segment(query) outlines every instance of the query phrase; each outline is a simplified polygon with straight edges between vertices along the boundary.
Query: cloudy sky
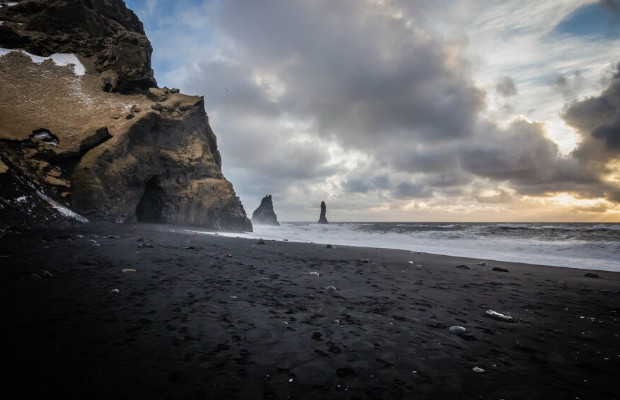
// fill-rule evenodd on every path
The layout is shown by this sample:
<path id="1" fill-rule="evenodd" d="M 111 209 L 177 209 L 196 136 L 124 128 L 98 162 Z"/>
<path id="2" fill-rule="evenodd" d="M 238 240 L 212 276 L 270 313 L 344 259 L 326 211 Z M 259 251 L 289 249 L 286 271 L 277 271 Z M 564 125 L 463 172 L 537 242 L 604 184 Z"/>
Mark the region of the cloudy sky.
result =
<path id="1" fill-rule="evenodd" d="M 620 0 L 558 0 L 553 2 L 534 0 L 294 0 L 126 0 L 141 19 L 154 48 L 153 65 L 159 86 L 178 87 L 185 93 L 202 95 L 222 154 L 224 175 L 231 181 L 250 215 L 265 194 L 271 194 L 280 221 L 317 221 L 321 199 L 327 203 L 329 221 L 620 221 Z"/>

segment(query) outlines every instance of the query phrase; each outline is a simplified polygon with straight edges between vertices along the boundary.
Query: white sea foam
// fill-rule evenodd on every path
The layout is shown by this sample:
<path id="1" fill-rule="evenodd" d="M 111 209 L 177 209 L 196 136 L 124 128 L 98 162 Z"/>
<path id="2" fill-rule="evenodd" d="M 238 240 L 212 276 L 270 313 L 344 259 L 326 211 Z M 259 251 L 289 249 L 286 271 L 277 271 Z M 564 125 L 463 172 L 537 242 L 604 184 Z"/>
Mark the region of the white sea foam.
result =
<path id="1" fill-rule="evenodd" d="M 612 224 L 599 225 L 591 224 L 401 224 L 336 223 L 327 225 L 305 223 L 283 223 L 280 227 L 275 226 L 255 225 L 253 233 L 236 234 L 219 234 L 233 237 L 238 236 L 255 239 L 260 238 L 267 240 L 287 240 L 297 242 L 310 242 L 324 244 L 400 249 L 421 252 L 466 257 L 482 260 L 494 260 L 598 270 L 620 271 L 620 262 L 617 257 L 620 252 L 620 225 Z"/>
<path id="2" fill-rule="evenodd" d="M 0 57 L 11 52 L 15 51 L 19 51 L 31 58 L 33 62 L 37 63 L 41 63 L 46 60 L 51 59 L 56 64 L 60 66 L 73 65 L 73 70 L 76 75 L 81 76 L 85 74 L 85 68 L 79 60 L 75 54 L 67 53 L 57 53 L 47 57 L 38 56 L 27 52 L 23 50 L 19 50 L 11 49 L 0 48 Z"/>

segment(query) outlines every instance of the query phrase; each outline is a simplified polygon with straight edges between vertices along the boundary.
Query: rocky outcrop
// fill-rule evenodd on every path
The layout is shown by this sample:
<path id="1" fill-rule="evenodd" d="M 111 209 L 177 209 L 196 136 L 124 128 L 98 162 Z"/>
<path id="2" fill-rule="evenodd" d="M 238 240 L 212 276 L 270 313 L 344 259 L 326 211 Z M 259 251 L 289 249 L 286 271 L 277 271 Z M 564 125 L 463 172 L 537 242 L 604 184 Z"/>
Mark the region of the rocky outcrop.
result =
<path id="1" fill-rule="evenodd" d="M 137 16 L 120 0 L 21 0 L 12 5 L 0 8 L 0 20 L 4 21 L 0 26 L 0 47 L 11 49 L 22 49 L 34 54 L 46 57 L 55 53 L 68 53 L 79 54 L 87 63 L 91 72 L 99 75 L 100 84 L 103 90 L 126 93 L 135 92 L 143 92 L 151 87 L 157 87 L 150 61 L 151 59 L 152 47 Z"/>
<path id="2" fill-rule="evenodd" d="M 256 225 L 273 225 L 278 226 L 280 225 L 277 220 L 277 216 L 274 211 L 273 206 L 272 195 L 267 195 L 262 199 L 259 207 L 253 212 L 252 217 L 252 223 Z"/>
<path id="3" fill-rule="evenodd" d="M 318 223 L 321 224 L 328 224 L 328 222 L 326 218 L 326 205 L 324 201 L 322 201 L 321 204 L 321 210 L 320 217 Z"/>
<path id="4" fill-rule="evenodd" d="M 178 89 L 156 88 L 150 64 L 150 45 L 136 16 L 119 0 L 30 0 L 0 8 L 0 47 L 19 47 L 42 57 L 55 52 L 75 53 L 85 68 L 85 75 L 76 75 L 73 66 L 60 66 L 49 60 L 35 64 L 27 54 L 13 52 L 0 56 L 0 68 L 3 72 L 0 89 L 0 222 L 7 224 L 36 225 L 56 225 L 60 220 L 79 221 L 80 215 L 89 219 L 122 222 L 138 221 L 198 225 L 209 228 L 244 231 L 251 230 L 252 226 L 231 184 L 223 177 L 216 138 L 209 124 L 202 97 L 180 94 Z"/>

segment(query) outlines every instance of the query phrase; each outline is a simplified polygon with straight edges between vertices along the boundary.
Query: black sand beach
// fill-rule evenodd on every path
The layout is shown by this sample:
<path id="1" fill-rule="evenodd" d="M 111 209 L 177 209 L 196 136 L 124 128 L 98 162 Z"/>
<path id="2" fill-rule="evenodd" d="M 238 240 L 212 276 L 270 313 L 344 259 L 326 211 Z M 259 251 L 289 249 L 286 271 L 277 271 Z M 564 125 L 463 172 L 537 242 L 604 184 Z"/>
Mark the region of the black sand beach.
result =
<path id="1" fill-rule="evenodd" d="M 2 398 L 27 399 L 46 397 L 93 399 L 454 399 L 617 399 L 620 392 L 620 274 L 593 270 L 599 278 L 584 277 L 585 270 L 519 264 L 457 258 L 404 251 L 277 242 L 167 232 L 171 226 L 91 224 L 87 227 L 65 231 L 10 234 L 0 239 L 0 303 L 2 319 Z M 488 309 L 511 316 L 513 321 L 500 321 L 485 314 Z M 452 325 L 466 328 L 464 335 L 451 332 Z"/>

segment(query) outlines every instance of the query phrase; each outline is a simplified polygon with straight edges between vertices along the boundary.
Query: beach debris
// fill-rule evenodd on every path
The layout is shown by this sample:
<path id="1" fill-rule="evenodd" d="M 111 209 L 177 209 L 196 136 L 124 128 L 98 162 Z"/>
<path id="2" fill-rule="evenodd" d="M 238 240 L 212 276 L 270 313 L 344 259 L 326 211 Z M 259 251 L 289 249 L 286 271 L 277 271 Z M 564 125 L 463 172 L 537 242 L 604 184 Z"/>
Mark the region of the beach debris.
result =
<path id="1" fill-rule="evenodd" d="M 325 289 L 329 292 L 335 292 L 338 290 L 335 287 L 330 285 L 331 286 L 326 287 Z"/>
<path id="2" fill-rule="evenodd" d="M 126 268 L 121 270 L 123 271 L 121 272 L 126 273 L 134 273 L 138 271 L 136 269 Z"/>
<path id="3" fill-rule="evenodd" d="M 111 289 L 110 292 L 115 294 L 120 293 L 120 290 L 116 288 L 115 289 Z"/>
<path id="4" fill-rule="evenodd" d="M 263 238 L 259 238 L 256 242 L 256 244 L 263 245 L 265 245 L 265 242 Z"/>
<path id="5" fill-rule="evenodd" d="M 585 274 L 584 277 L 593 278 L 600 278 L 600 276 L 598 274 L 589 272 Z"/>
<path id="6" fill-rule="evenodd" d="M 501 272 L 509 272 L 509 270 L 501 267 L 494 267 L 493 266 L 492 271 Z"/>
<path id="7" fill-rule="evenodd" d="M 414 261 L 411 260 L 407 262 L 410 264 L 414 264 Z"/>
<path id="8" fill-rule="evenodd" d="M 450 332 L 459 336 L 465 334 L 467 331 L 467 329 L 461 326 L 451 326 L 449 329 Z"/>
<path id="9" fill-rule="evenodd" d="M 483 262 L 478 263 L 479 266 L 486 266 L 486 262 L 482 261 Z"/>
<path id="10" fill-rule="evenodd" d="M 469 266 L 464 264 L 460 265 L 457 265 L 456 268 L 468 270 L 469 270 L 473 269 Z"/>
<path id="11" fill-rule="evenodd" d="M 315 271 L 313 271 L 309 273 L 309 275 L 318 276 L 320 276 L 320 273 Z"/>
<path id="12" fill-rule="evenodd" d="M 472 370 L 477 373 L 482 373 L 487 372 L 482 368 L 478 367 L 474 367 Z"/>
<path id="13" fill-rule="evenodd" d="M 503 314 L 493 310 L 488 309 L 485 313 L 485 315 L 496 320 L 498 320 L 504 322 L 515 322 L 514 318 L 508 315 Z"/>
<path id="14" fill-rule="evenodd" d="M 366 258 L 358 260 L 363 263 L 370 263 L 370 259 Z"/>
<path id="15" fill-rule="evenodd" d="M 154 248 L 154 245 L 149 243 L 142 243 L 138 245 L 138 248 Z"/>
<path id="16" fill-rule="evenodd" d="M 55 276 L 52 273 L 46 270 L 45 270 L 42 275 L 45 278 L 52 278 Z"/>

